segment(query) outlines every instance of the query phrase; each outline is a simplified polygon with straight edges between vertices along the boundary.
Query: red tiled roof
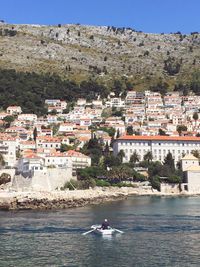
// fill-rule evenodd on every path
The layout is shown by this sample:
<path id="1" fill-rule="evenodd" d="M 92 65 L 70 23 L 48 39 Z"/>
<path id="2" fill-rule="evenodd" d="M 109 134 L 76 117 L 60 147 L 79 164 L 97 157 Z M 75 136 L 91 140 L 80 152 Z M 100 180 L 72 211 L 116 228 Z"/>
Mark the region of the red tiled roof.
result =
<path id="1" fill-rule="evenodd" d="M 72 157 L 83 157 L 87 158 L 89 157 L 79 152 L 72 150 L 68 150 L 66 153 L 67 156 Z"/>
<path id="2" fill-rule="evenodd" d="M 122 136 L 116 140 L 134 140 L 151 141 L 182 141 L 199 141 L 200 143 L 200 137 L 190 136 L 135 136 L 125 135 L 127 136 Z"/>

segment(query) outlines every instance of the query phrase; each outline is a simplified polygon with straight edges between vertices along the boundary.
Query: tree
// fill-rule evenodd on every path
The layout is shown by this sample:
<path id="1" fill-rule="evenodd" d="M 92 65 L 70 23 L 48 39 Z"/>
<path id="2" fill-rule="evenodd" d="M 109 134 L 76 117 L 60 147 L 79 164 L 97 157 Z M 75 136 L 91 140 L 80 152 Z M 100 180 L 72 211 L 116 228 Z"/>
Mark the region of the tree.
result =
<path id="1" fill-rule="evenodd" d="M 69 150 L 73 150 L 74 148 L 75 147 L 65 144 L 61 143 L 60 151 L 63 152 L 65 152 Z"/>
<path id="2" fill-rule="evenodd" d="M 0 185 L 9 183 L 11 181 L 11 177 L 10 174 L 6 173 L 2 173 L 0 177 Z"/>
<path id="3" fill-rule="evenodd" d="M 159 191 L 160 191 L 160 178 L 157 174 L 156 176 L 154 176 L 150 178 L 150 182 L 153 188 L 154 188 Z"/>
<path id="4" fill-rule="evenodd" d="M 168 178 L 169 183 L 181 183 L 181 179 L 182 180 L 180 176 L 174 174 L 172 175 Z"/>
<path id="5" fill-rule="evenodd" d="M 111 127 L 101 127 L 98 129 L 108 133 L 110 137 L 114 137 L 115 136 L 115 132 L 116 132 L 115 128 Z"/>
<path id="6" fill-rule="evenodd" d="M 121 164 L 123 161 L 123 159 L 125 156 L 124 150 L 120 150 L 117 156 L 120 160 Z"/>
<path id="7" fill-rule="evenodd" d="M 181 136 L 182 132 L 183 131 L 187 131 L 187 126 L 183 125 L 177 125 L 177 130 L 180 136 Z"/>
<path id="8" fill-rule="evenodd" d="M 150 86 L 150 90 L 155 92 L 159 92 L 163 95 L 165 95 L 167 93 L 169 86 L 169 84 L 165 82 L 164 82 L 162 78 L 158 79 L 160 80 L 155 84 L 156 85 Z"/>
<path id="9" fill-rule="evenodd" d="M 194 111 L 193 118 L 195 121 L 195 126 L 198 119 L 198 114 L 199 113 L 195 112 Z"/>
<path id="10" fill-rule="evenodd" d="M 121 164 L 119 157 L 115 157 L 115 156 L 111 154 L 112 155 L 109 155 L 105 156 L 104 161 L 105 168 L 109 167 L 118 166 Z"/>
<path id="11" fill-rule="evenodd" d="M 132 154 L 130 158 L 130 162 L 135 164 L 135 163 L 140 161 L 140 158 L 137 152 L 135 150 L 133 154 Z"/>
<path id="12" fill-rule="evenodd" d="M 200 152 L 197 150 L 192 150 L 191 154 L 195 157 L 199 159 L 200 159 Z"/>
<path id="13" fill-rule="evenodd" d="M 132 126 L 128 126 L 127 129 L 127 135 L 133 135 L 134 131 L 133 132 L 133 127 Z"/>
<path id="14" fill-rule="evenodd" d="M 53 135 L 57 134 L 57 133 L 59 129 L 59 125 L 58 124 L 54 124 L 52 129 L 53 131 Z"/>
<path id="15" fill-rule="evenodd" d="M 117 131 L 116 138 L 119 138 L 120 137 L 120 133 L 118 128 Z"/>
<path id="16" fill-rule="evenodd" d="M 144 156 L 144 161 L 148 161 L 148 163 L 153 160 L 153 156 L 151 151 L 148 151 Z"/>
<path id="17" fill-rule="evenodd" d="M 2 168 L 5 164 L 4 158 L 2 154 L 0 152 L 0 168 Z"/>
<path id="18" fill-rule="evenodd" d="M 166 136 L 166 132 L 160 128 L 159 131 L 159 135 L 164 136 Z"/>
<path id="19" fill-rule="evenodd" d="M 37 128 L 35 126 L 33 133 L 33 138 L 36 143 L 37 135 Z"/>
<path id="20" fill-rule="evenodd" d="M 165 158 L 163 164 L 164 165 L 165 165 L 169 167 L 171 171 L 174 171 L 175 170 L 175 166 L 173 157 L 171 153 L 172 152 L 168 152 L 168 153 Z"/>
<path id="21" fill-rule="evenodd" d="M 10 115 L 9 115 L 5 117 L 4 117 L 3 121 L 7 122 L 6 123 L 6 126 L 9 127 L 10 127 L 10 125 L 15 119 L 15 117 Z"/>
<path id="22" fill-rule="evenodd" d="M 56 109 L 54 109 L 50 112 L 48 112 L 52 115 L 56 115 L 57 113 Z"/>
<path id="23" fill-rule="evenodd" d="M 181 61 L 180 60 L 178 61 L 173 57 L 167 57 L 169 58 L 165 60 L 164 63 L 164 69 L 168 74 L 169 75 L 173 76 L 174 75 L 178 73 L 179 73 L 181 65 Z"/>
<path id="24" fill-rule="evenodd" d="M 97 139 L 95 133 L 92 138 L 85 144 L 81 150 L 81 152 L 91 157 L 92 161 L 92 166 L 98 165 L 101 157 L 103 156 L 103 148 L 101 142 Z"/>
<path id="25" fill-rule="evenodd" d="M 105 155 L 109 155 L 110 151 L 110 149 L 107 141 L 104 149 L 104 153 Z"/>

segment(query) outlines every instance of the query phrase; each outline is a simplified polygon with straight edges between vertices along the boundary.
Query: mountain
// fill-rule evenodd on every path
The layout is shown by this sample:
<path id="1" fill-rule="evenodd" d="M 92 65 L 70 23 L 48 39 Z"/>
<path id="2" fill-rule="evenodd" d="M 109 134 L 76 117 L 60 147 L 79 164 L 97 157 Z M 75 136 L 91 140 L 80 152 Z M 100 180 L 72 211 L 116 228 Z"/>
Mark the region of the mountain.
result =
<path id="1" fill-rule="evenodd" d="M 0 25 L 0 69 L 14 69 L 21 72 L 52 73 L 58 74 L 61 78 L 74 80 L 78 82 L 91 78 L 95 79 L 109 85 L 113 79 L 124 79 L 132 83 L 137 90 L 146 89 L 161 81 L 168 83 L 169 88 L 173 88 L 175 84 L 182 83 L 186 83 L 192 80 L 194 73 L 198 72 L 200 65 L 200 34 L 196 32 L 186 35 L 179 32 L 170 34 L 153 34 L 140 32 L 130 28 L 118 28 L 111 26 L 101 26 L 67 25 L 48 26 L 42 25 L 13 25 L 2 23 Z"/>

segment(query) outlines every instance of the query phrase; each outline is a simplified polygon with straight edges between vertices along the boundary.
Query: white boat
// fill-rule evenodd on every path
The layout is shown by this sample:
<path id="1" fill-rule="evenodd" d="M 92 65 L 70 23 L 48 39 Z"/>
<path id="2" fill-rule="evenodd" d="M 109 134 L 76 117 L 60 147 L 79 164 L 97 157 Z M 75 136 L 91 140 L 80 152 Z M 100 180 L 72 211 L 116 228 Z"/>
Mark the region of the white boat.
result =
<path id="1" fill-rule="evenodd" d="M 93 231 L 98 234 L 105 235 L 111 235 L 115 233 L 116 231 L 117 230 L 110 227 L 107 229 L 103 229 L 102 230 L 101 225 L 92 225 L 91 228 L 95 230 Z"/>
<path id="2" fill-rule="evenodd" d="M 102 230 L 101 225 L 93 225 L 92 224 L 91 229 L 93 229 L 86 232 L 85 232 L 81 235 L 86 235 L 93 232 L 99 234 L 107 236 L 110 236 L 116 232 L 120 233 L 124 233 L 124 232 L 118 229 L 114 228 L 108 227 L 108 229 L 103 229 Z"/>

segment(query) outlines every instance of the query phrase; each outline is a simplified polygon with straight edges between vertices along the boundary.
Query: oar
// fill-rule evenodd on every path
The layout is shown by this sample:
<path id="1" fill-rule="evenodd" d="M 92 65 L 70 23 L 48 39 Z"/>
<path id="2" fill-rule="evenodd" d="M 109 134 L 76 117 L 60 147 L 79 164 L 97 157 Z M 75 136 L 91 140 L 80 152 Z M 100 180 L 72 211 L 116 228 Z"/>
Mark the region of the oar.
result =
<path id="1" fill-rule="evenodd" d="M 124 232 L 115 228 L 113 228 L 114 230 L 120 233 L 124 233 Z"/>
<path id="2" fill-rule="evenodd" d="M 81 235 L 86 235 L 96 230 L 97 229 L 93 229 L 91 230 L 86 232 Z"/>

